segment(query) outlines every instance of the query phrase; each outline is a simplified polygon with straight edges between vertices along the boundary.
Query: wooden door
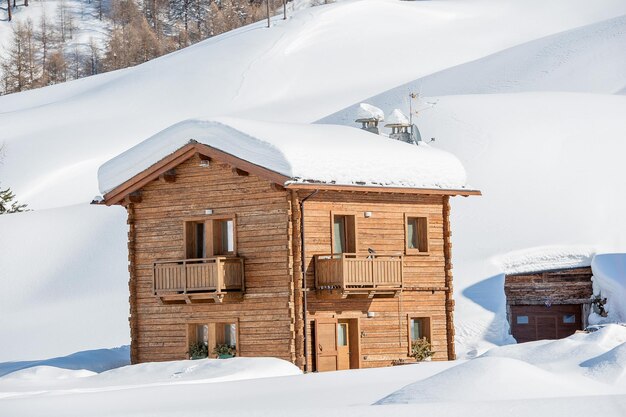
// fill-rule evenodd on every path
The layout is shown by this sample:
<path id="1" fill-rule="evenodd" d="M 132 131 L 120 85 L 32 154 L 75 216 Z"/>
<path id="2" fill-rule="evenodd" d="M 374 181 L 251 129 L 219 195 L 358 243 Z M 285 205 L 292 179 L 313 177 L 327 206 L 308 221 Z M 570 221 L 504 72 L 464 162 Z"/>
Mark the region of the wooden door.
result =
<path id="1" fill-rule="evenodd" d="M 535 321 L 536 325 L 536 340 L 551 339 L 557 339 L 557 317 L 554 315 L 549 316 L 537 316 Z"/>
<path id="2" fill-rule="evenodd" d="M 316 370 L 320 372 L 325 371 L 333 371 L 339 369 L 338 360 L 338 348 L 337 344 L 338 336 L 338 326 L 337 319 L 331 318 L 322 318 L 318 319 L 315 319 L 315 341 L 316 345 L 315 349 L 316 355 Z"/>
<path id="3" fill-rule="evenodd" d="M 350 363 L 350 337 L 349 324 L 346 320 L 346 322 L 339 322 L 337 325 L 337 348 L 338 352 L 337 367 L 338 370 L 346 370 L 351 368 Z"/>
<path id="4" fill-rule="evenodd" d="M 537 340 L 563 338 L 573 334 L 578 330 L 582 329 L 582 311 L 580 305 L 571 305 L 552 305 L 549 307 L 542 305 L 523 305 L 511 306 L 511 328 L 512 334 L 519 343 Z"/>

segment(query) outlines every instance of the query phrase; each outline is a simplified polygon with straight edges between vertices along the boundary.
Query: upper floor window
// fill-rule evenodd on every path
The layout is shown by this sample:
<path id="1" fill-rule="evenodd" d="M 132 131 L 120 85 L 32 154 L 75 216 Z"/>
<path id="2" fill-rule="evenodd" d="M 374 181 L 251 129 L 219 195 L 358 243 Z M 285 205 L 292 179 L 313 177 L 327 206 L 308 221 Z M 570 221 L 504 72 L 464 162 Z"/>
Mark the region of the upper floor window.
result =
<path id="1" fill-rule="evenodd" d="M 357 249 L 356 240 L 356 222 L 355 215 L 333 214 L 332 219 L 333 223 L 332 228 L 332 246 L 333 254 L 346 253 L 356 253 Z"/>
<path id="2" fill-rule="evenodd" d="M 406 254 L 428 253 L 428 222 L 427 217 L 421 216 L 405 215 L 406 245 Z"/>
<path id="3" fill-rule="evenodd" d="M 187 259 L 202 258 L 223 255 L 234 255 L 236 251 L 235 218 L 213 218 L 213 219 L 185 221 L 185 255 Z"/>

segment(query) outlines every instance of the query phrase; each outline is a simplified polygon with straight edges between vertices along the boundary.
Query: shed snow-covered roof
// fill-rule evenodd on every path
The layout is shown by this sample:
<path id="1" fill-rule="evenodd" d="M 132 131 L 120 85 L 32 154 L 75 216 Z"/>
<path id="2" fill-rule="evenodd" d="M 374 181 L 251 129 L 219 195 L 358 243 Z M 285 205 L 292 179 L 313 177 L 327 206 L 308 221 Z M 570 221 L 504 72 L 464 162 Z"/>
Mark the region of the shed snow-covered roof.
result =
<path id="1" fill-rule="evenodd" d="M 289 178 L 284 185 L 299 183 L 322 183 L 340 185 L 357 185 L 455 190 L 467 189 L 465 169 L 453 154 L 422 144 L 418 147 L 351 127 L 337 125 L 273 123 L 229 118 L 222 118 L 213 120 L 187 120 L 169 127 L 105 163 L 98 171 L 99 190 L 104 194 L 108 193 L 178 150 L 193 141 L 203 144 Z"/>

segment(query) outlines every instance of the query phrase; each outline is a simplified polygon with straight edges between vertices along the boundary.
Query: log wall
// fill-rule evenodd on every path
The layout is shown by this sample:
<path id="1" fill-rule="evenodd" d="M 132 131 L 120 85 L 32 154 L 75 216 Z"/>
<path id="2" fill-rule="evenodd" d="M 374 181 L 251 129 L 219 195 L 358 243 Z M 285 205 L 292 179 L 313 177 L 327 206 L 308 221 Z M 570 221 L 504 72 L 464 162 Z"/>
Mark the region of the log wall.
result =
<path id="1" fill-rule="evenodd" d="M 360 367 L 388 366 L 396 359 L 408 359 L 409 348 L 408 319 L 412 317 L 428 317 L 435 361 L 454 358 L 452 311 L 454 307 L 452 296 L 448 197 L 440 195 L 387 194 L 321 191 L 306 201 L 304 209 L 306 289 L 308 304 L 306 322 L 302 313 L 305 290 L 302 283 L 300 202 L 312 192 L 288 190 L 274 186 L 271 182 L 212 160 L 209 167 L 200 167 L 200 158 L 196 156 L 176 167 L 175 180 L 160 178 L 145 185 L 133 203 L 127 203 L 129 228 L 129 250 L 132 356 L 133 363 L 188 358 L 189 325 L 219 322 L 236 322 L 238 326 L 238 354 L 242 356 L 273 356 L 291 361 L 304 368 L 306 344 L 308 370 L 314 370 L 314 336 L 312 328 L 315 318 L 359 319 Z M 203 218 L 206 209 L 212 209 L 214 216 L 235 215 L 237 255 L 244 258 L 245 294 L 239 302 L 234 299 L 222 303 L 162 304 L 152 291 L 153 262 L 161 260 L 185 259 L 184 220 Z M 398 297 L 330 299 L 315 290 L 314 255 L 331 253 L 331 217 L 333 213 L 355 214 L 357 235 L 357 252 L 365 255 L 369 247 L 380 253 L 404 254 L 404 289 Z M 428 217 L 428 254 L 405 254 L 405 214 Z M 364 216 L 365 211 L 373 213 L 368 219 Z"/>
<path id="2" fill-rule="evenodd" d="M 444 202 L 448 202 L 446 196 L 416 195 L 389 195 L 354 193 L 320 192 L 305 203 L 304 214 L 305 240 L 305 262 L 307 274 L 308 302 L 307 333 L 309 370 L 314 369 L 314 319 L 322 317 L 359 318 L 361 335 L 360 340 L 361 367 L 387 366 L 397 359 L 406 359 L 409 351 L 408 317 L 429 317 L 431 325 L 431 340 L 435 353 L 433 360 L 447 360 L 454 352 L 449 352 L 453 334 L 449 338 L 449 330 L 453 328 L 452 317 L 453 304 L 449 287 L 452 274 L 446 275 L 447 267 L 451 268 L 451 263 L 446 263 L 444 231 L 444 215 Z M 428 254 L 404 255 L 404 289 L 397 298 L 363 298 L 327 299 L 323 291 L 315 291 L 315 276 L 314 255 L 331 253 L 331 216 L 332 212 L 355 215 L 357 235 L 357 253 L 367 254 L 370 247 L 380 254 L 387 253 L 405 254 L 405 214 L 428 217 Z M 367 312 L 374 313 L 374 317 L 367 318 Z M 371 217 L 366 218 L 364 212 L 371 212 Z M 301 192 L 300 199 L 309 194 Z M 445 310 L 447 299 L 449 311 Z"/>
<path id="3" fill-rule="evenodd" d="M 139 362 L 182 359 L 187 358 L 188 343 L 187 336 L 188 324 L 225 321 L 237 321 L 239 326 L 238 349 L 241 356 L 275 356 L 291 361 L 295 361 L 293 284 L 292 279 L 291 202 L 287 191 L 274 189 L 271 183 L 251 175 L 240 175 L 228 166 L 211 160 L 210 167 L 200 167 L 200 158 L 194 157 L 177 167 L 175 182 L 156 180 L 141 188 L 141 201 L 128 206 L 130 229 L 129 241 L 131 278 L 130 282 L 131 298 L 132 362 Z M 217 304 L 160 304 L 152 291 L 152 269 L 154 261 L 184 259 L 183 223 L 185 219 L 203 217 L 206 209 L 212 209 L 214 215 L 236 215 L 237 254 L 245 259 L 245 294 L 242 301 Z"/>
<path id="4" fill-rule="evenodd" d="M 549 271 L 506 275 L 504 289 L 508 305 L 542 305 L 548 302 L 552 304 L 579 304 L 588 303 L 592 294 L 592 272 L 590 267 L 583 267 Z"/>

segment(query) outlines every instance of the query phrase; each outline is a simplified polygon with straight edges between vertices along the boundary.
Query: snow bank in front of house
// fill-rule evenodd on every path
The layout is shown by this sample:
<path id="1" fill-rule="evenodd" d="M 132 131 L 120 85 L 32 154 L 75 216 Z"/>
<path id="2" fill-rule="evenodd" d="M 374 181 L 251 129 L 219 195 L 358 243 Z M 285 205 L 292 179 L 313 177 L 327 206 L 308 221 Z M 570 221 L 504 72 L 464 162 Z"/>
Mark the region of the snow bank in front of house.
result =
<path id="1" fill-rule="evenodd" d="M 188 120 L 172 126 L 149 138 L 101 166 L 98 172 L 99 190 L 104 194 L 171 154 L 193 140 L 281 174 L 298 183 L 309 182 L 351 185 L 368 185 L 425 188 L 456 189 L 466 188 L 466 173 L 459 160 L 451 154 L 426 145 L 415 146 L 374 134 L 357 128 L 335 125 L 319 125 L 263 122 L 229 118 L 210 120 Z"/>
<path id="2" fill-rule="evenodd" d="M 623 380 L 626 345 L 626 327 L 611 325 L 594 333 L 579 333 L 561 340 L 547 340 L 493 348 L 480 357 L 407 386 L 383 398 L 376 404 L 412 404 L 427 401 L 495 401 L 533 398 L 566 397 L 589 395 L 604 395 L 623 391 L 624 387 L 617 382 Z"/>
<path id="3" fill-rule="evenodd" d="M 585 246 L 543 246 L 514 251 L 498 256 L 493 258 L 494 263 L 501 267 L 502 271 L 506 274 L 526 273 L 549 270 L 583 267 L 590 266 L 595 252 L 593 248 Z"/>
<path id="4" fill-rule="evenodd" d="M 291 363 L 277 358 L 246 358 L 187 360 L 163 362 L 153 362 L 123 366 L 98 373 L 88 369 L 95 369 L 100 362 L 97 356 L 88 354 L 95 361 L 92 363 L 84 362 L 85 369 L 69 369 L 59 366 L 42 365 L 19 370 L 0 377 L 0 398 L 41 389 L 50 390 L 64 390 L 76 388 L 96 390 L 111 387 L 132 387 L 183 384 L 212 383 L 297 375 L 302 373 L 300 369 Z"/>
<path id="5" fill-rule="evenodd" d="M 288 361 L 269 357 L 236 357 L 229 359 L 209 359 L 143 363 L 110 370 L 99 375 L 98 381 L 113 381 L 117 384 L 152 384 L 176 382 L 220 382 L 262 378 L 297 375 L 303 373 L 300 369 Z"/>
<path id="6" fill-rule="evenodd" d="M 595 256 L 591 265 L 593 273 L 593 293 L 607 299 L 607 301 L 604 307 L 607 313 L 607 317 L 602 317 L 592 311 L 588 320 L 590 324 L 617 322 L 626 322 L 626 253 L 613 253 L 611 254 L 603 254 Z"/>

